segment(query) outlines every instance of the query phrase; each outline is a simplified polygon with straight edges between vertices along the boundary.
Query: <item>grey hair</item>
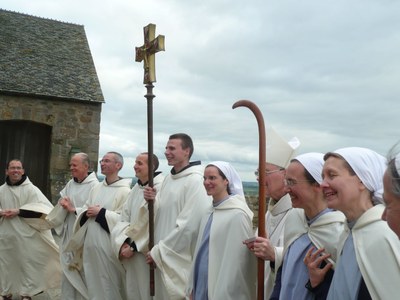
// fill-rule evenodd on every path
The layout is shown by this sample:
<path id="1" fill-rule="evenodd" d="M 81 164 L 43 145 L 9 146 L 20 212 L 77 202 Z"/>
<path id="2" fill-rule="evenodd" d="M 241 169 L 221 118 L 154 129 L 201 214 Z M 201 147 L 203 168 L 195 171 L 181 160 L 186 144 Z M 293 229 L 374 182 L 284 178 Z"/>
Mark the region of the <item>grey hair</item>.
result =
<path id="1" fill-rule="evenodd" d="M 400 199 L 400 178 L 399 174 L 398 169 L 400 169 L 400 165 L 396 166 L 396 157 L 400 155 L 400 142 L 398 142 L 390 149 L 387 158 L 388 167 L 387 171 L 391 178 L 392 182 L 392 191 L 395 196 Z"/>
<path id="2" fill-rule="evenodd" d="M 89 154 L 87 154 L 83 152 L 79 152 L 81 153 L 77 153 L 73 156 L 78 156 L 81 160 L 81 162 L 89 167 L 90 167 L 90 159 L 88 155 Z"/>
<path id="3" fill-rule="evenodd" d="M 123 156 L 120 153 L 112 151 L 110 151 L 106 153 L 111 154 L 114 156 L 114 157 L 116 161 L 116 162 L 121 164 L 121 169 L 122 169 L 124 162 Z"/>

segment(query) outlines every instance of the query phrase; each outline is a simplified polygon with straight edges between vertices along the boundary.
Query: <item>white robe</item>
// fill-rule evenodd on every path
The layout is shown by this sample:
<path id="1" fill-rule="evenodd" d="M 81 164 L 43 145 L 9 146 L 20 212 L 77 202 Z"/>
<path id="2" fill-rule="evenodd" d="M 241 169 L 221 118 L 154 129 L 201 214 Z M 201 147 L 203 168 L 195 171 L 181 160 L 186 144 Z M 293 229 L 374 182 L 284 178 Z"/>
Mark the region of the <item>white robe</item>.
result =
<path id="1" fill-rule="evenodd" d="M 125 292 L 125 271 L 119 260 L 113 253 L 110 234 L 106 232 L 94 218 L 90 218 L 80 227 L 80 221 L 86 213 L 86 208 L 77 218 L 74 227 L 74 234 L 71 238 L 67 247 L 67 251 L 75 250 L 74 262 L 69 265 L 80 269 L 82 262 L 90 300 L 126 299 Z M 130 186 L 131 180 L 127 179 L 122 179 L 109 185 L 105 180 L 97 185 L 90 191 L 89 200 L 83 208 L 94 205 L 99 205 L 107 210 L 105 216 L 110 233 L 116 224 L 120 219 L 120 213 L 130 191 Z M 82 260 L 78 259 L 82 256 Z"/>
<path id="2" fill-rule="evenodd" d="M 334 270 L 337 259 L 337 254 L 339 239 L 345 229 L 346 218 L 342 212 L 338 211 L 329 212 L 322 215 L 309 226 L 303 209 L 297 208 L 293 208 L 289 214 L 286 224 L 284 240 L 284 248 L 283 255 L 285 255 L 291 244 L 304 234 L 307 234 L 311 241 L 317 249 L 324 248 L 326 252 L 331 254 L 331 257 L 327 259 L 333 264 L 333 268 Z"/>
<path id="3" fill-rule="evenodd" d="M 352 230 L 353 239 L 357 262 L 361 273 L 371 298 L 376 300 L 397 299 L 399 294 L 400 272 L 400 242 L 398 238 L 388 226 L 386 221 L 380 219 L 384 210 L 384 205 L 376 205 L 365 212 L 356 222 Z M 340 254 L 351 229 L 346 228 L 345 232 L 341 236 L 338 248 Z M 328 297 L 328 299 L 336 299 L 331 297 L 331 289 L 334 290 L 334 286 L 335 276 L 342 276 L 337 272 L 335 272 Z"/>
<path id="4" fill-rule="evenodd" d="M 265 216 L 265 221 L 267 234 L 270 241 L 275 248 L 275 268 L 271 271 L 270 261 L 265 261 L 265 268 L 264 273 L 265 279 L 264 284 L 265 288 L 264 293 L 264 299 L 269 299 L 274 287 L 276 272 L 281 264 L 283 257 L 284 230 L 286 221 L 288 214 L 292 208 L 291 197 L 287 194 L 276 203 L 272 198 L 269 202 L 267 212 Z"/>
<path id="5" fill-rule="evenodd" d="M 151 299 L 149 284 L 149 266 L 146 262 L 145 257 L 148 251 L 149 235 L 149 217 L 147 201 L 144 200 L 143 191 L 146 186 L 136 183 L 129 194 L 127 200 L 124 205 L 121 215 L 121 220 L 114 228 L 111 233 L 111 238 L 113 245 L 113 249 L 115 257 L 119 258 L 119 252 L 122 245 L 128 237 L 135 242 L 137 249 L 133 257 L 126 259 L 122 259 L 121 261 L 126 271 L 126 288 L 128 299 L 143 300 Z M 153 187 L 158 191 L 164 178 L 161 173 L 154 177 Z"/>
<path id="6" fill-rule="evenodd" d="M 99 182 L 94 172 L 91 172 L 80 184 L 72 179 L 69 181 L 60 193 L 61 197 L 69 197 L 76 209 L 76 213 L 68 212 L 58 204 L 46 218 L 53 227 L 56 227 L 56 231 L 60 238 L 60 258 L 63 274 L 61 292 L 61 297 L 66 300 L 73 299 L 75 300 L 88 299 L 88 293 L 83 272 L 78 271 L 76 268 L 69 268 L 69 265 L 73 259 L 73 253 L 69 251 L 64 251 L 73 233 L 73 228 L 77 215 L 81 212 L 82 208 L 89 198 L 89 194 L 92 188 Z"/>
<path id="7" fill-rule="evenodd" d="M 212 300 L 227 299 L 243 300 L 256 299 L 256 289 L 257 259 L 247 248 L 242 242 L 253 235 L 253 227 L 252 223 L 253 213 L 247 205 L 244 197 L 239 195 L 234 195 L 207 213 L 202 219 L 196 247 L 196 256 L 201 244 L 204 230 L 211 213 L 213 213 L 213 217 L 211 225 L 209 243 L 208 284 L 208 299 Z M 189 288 L 189 295 L 192 289 Z M 193 273 L 191 278 L 194 278 Z"/>
<path id="8" fill-rule="evenodd" d="M 37 212 L 41 212 L 43 219 L 35 218 L 25 218 L 17 216 L 10 219 L 0 218 L 0 294 L 5 295 L 11 293 L 28 296 L 32 296 L 48 289 L 59 287 L 61 278 L 61 271 L 59 257 L 58 247 L 54 240 L 50 230 L 46 229 L 44 216 L 50 212 L 53 206 L 37 187 L 32 184 L 28 178 L 20 186 L 10 186 L 3 184 L 0 188 L 0 209 L 24 209 Z"/>
<path id="9" fill-rule="evenodd" d="M 310 243 L 318 249 L 325 248 L 326 252 L 331 254 L 331 257 L 327 259 L 333 264 L 333 269 L 335 268 L 336 258 L 336 254 L 340 235 L 344 232 L 346 219 L 343 213 L 336 211 L 331 211 L 321 214 L 309 225 L 303 209 L 297 208 L 293 208 L 290 212 L 286 221 L 284 241 L 284 249 L 283 253 L 285 261 L 282 269 L 280 298 L 285 299 L 314 299 L 314 295 L 305 288 L 308 277 L 308 271 L 303 262 L 304 256 L 303 251 L 310 247 Z M 301 277 L 293 278 L 297 274 Z M 306 234 L 308 238 L 304 238 Z"/>
<path id="10" fill-rule="evenodd" d="M 185 299 L 185 289 L 187 285 L 196 244 L 199 226 L 201 218 L 212 205 L 212 200 L 206 193 L 203 183 L 203 168 L 199 165 L 194 165 L 176 174 L 168 174 L 165 178 L 159 192 L 156 197 L 155 204 L 157 211 L 155 219 L 155 245 L 151 251 L 151 255 L 157 266 L 155 270 L 155 295 L 154 299 L 165 300 Z"/>

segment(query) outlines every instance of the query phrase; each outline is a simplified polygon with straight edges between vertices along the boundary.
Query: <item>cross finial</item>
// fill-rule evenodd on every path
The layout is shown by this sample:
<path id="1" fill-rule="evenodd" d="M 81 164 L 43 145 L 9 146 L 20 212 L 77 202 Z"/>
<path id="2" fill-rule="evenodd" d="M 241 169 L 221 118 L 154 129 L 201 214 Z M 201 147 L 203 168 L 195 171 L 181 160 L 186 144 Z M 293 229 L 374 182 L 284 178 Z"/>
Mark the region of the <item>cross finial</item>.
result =
<path id="1" fill-rule="evenodd" d="M 144 45 L 140 47 L 135 47 L 136 53 L 135 61 L 139 62 L 144 61 L 144 78 L 143 83 L 146 84 L 151 83 L 156 81 L 155 70 L 155 53 L 165 50 L 164 43 L 165 37 L 162 35 L 160 35 L 155 38 L 155 32 L 156 24 L 149 24 L 144 27 Z"/>

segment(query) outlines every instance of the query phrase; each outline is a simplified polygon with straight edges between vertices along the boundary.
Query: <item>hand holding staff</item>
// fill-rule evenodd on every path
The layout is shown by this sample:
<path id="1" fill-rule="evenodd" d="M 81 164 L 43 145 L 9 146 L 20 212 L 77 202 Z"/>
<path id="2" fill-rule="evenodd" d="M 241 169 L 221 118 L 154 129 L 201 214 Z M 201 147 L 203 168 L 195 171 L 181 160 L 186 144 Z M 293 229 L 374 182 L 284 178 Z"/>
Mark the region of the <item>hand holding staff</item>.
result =
<path id="1" fill-rule="evenodd" d="M 149 24 L 144 28 L 144 45 L 140 47 L 136 47 L 136 55 L 135 60 L 138 62 L 144 61 L 144 78 L 143 82 L 146 86 L 147 92 L 145 96 L 147 100 L 147 114 L 148 148 L 148 160 L 149 174 L 148 185 L 153 188 L 153 180 L 154 176 L 153 171 L 153 99 L 155 96 L 153 93 L 153 84 L 156 80 L 155 71 L 155 53 L 165 50 L 164 45 L 164 36 L 160 35 L 155 38 L 155 24 Z M 151 250 L 154 245 L 154 210 L 153 201 L 148 201 L 149 219 L 149 249 Z M 155 296 L 154 279 L 154 264 L 150 264 L 150 295 Z"/>
<path id="2" fill-rule="evenodd" d="M 257 106 L 252 102 L 248 100 L 239 100 L 233 104 L 232 108 L 234 109 L 238 107 L 243 106 L 248 108 L 252 111 L 256 118 L 258 126 L 259 132 L 259 165 L 258 169 L 260 170 L 259 175 L 259 182 L 261 183 L 265 182 L 265 177 L 266 175 L 264 171 L 266 167 L 266 141 L 265 126 L 263 117 L 261 112 Z M 262 237 L 266 237 L 265 221 L 266 201 L 266 186 L 263 184 L 259 184 L 259 200 L 258 223 L 258 234 Z M 258 300 L 264 300 L 264 265 L 265 263 L 263 259 L 259 258 L 257 260 L 258 279 L 257 286 L 257 294 Z"/>

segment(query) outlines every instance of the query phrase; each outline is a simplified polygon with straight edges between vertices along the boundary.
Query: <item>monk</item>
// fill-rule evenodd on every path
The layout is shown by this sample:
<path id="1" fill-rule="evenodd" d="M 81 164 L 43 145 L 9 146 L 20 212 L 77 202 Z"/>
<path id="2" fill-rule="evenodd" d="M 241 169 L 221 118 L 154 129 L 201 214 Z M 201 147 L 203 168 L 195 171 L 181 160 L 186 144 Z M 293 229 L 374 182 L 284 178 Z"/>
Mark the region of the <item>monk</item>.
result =
<path id="1" fill-rule="evenodd" d="M 46 218 L 46 219 L 60 237 L 60 260 L 63 272 L 61 290 L 61 295 L 62 299 L 72 299 L 79 300 L 88 299 L 88 294 L 85 282 L 83 271 L 75 268 L 70 268 L 69 265 L 73 259 L 73 253 L 65 250 L 73 233 L 73 227 L 77 216 L 81 211 L 86 202 L 93 187 L 99 182 L 95 173 L 90 171 L 90 161 L 89 156 L 85 153 L 77 153 L 72 156 L 69 164 L 72 177 L 61 191 L 59 202 Z"/>
<path id="2" fill-rule="evenodd" d="M 185 299 L 185 291 L 187 286 L 201 218 L 211 206 L 211 199 L 207 194 L 203 184 L 203 169 L 199 161 L 191 162 L 189 161 L 194 149 L 192 138 L 185 133 L 178 133 L 170 136 L 166 146 L 165 154 L 168 164 L 172 166 L 171 172 L 166 176 L 160 189 L 156 196 L 154 188 L 146 188 L 144 194 L 146 200 L 151 201 L 155 199 L 155 209 L 158 209 L 155 219 L 155 244 L 147 256 L 147 263 L 156 263 L 155 276 L 155 300 L 176 299 Z"/>
<path id="3" fill-rule="evenodd" d="M 114 255 L 119 258 L 126 271 L 126 293 L 137 300 L 150 300 L 149 275 L 149 266 L 147 265 L 145 256 L 149 250 L 148 248 L 149 238 L 149 216 L 147 202 L 144 198 L 143 193 L 144 189 L 148 186 L 149 175 L 148 168 L 148 153 L 141 153 L 136 157 L 134 166 L 135 176 L 139 179 L 130 192 L 122 210 L 121 219 L 114 228 L 111 233 Z M 163 181 L 164 177 L 162 173 L 157 171 L 159 164 L 157 156 L 153 154 L 153 187 L 158 191 Z"/>
<path id="4" fill-rule="evenodd" d="M 12 300 L 12 293 L 18 293 L 23 300 L 30 300 L 35 295 L 51 288 L 59 287 L 61 276 L 58 247 L 53 238 L 51 232 L 46 225 L 44 219 L 48 213 L 52 210 L 53 206 L 38 188 L 34 186 L 26 175 L 22 162 L 18 159 L 13 159 L 6 164 L 6 181 L 0 188 L 0 300 Z"/>
<path id="5" fill-rule="evenodd" d="M 96 185 L 91 191 L 83 210 L 77 218 L 74 227 L 74 234 L 71 239 L 67 248 L 75 251 L 74 261 L 70 263 L 70 267 L 81 268 L 83 262 L 83 268 L 87 286 L 89 299 L 113 299 L 117 300 L 126 299 L 125 288 L 125 271 L 119 259 L 113 255 L 110 233 L 115 225 L 120 219 L 120 214 L 129 192 L 131 180 L 122 178 L 118 175 L 123 165 L 123 159 L 122 155 L 116 152 L 107 152 L 100 161 L 101 171 L 105 176 L 104 180 Z M 79 260 L 82 254 L 83 260 Z"/>

